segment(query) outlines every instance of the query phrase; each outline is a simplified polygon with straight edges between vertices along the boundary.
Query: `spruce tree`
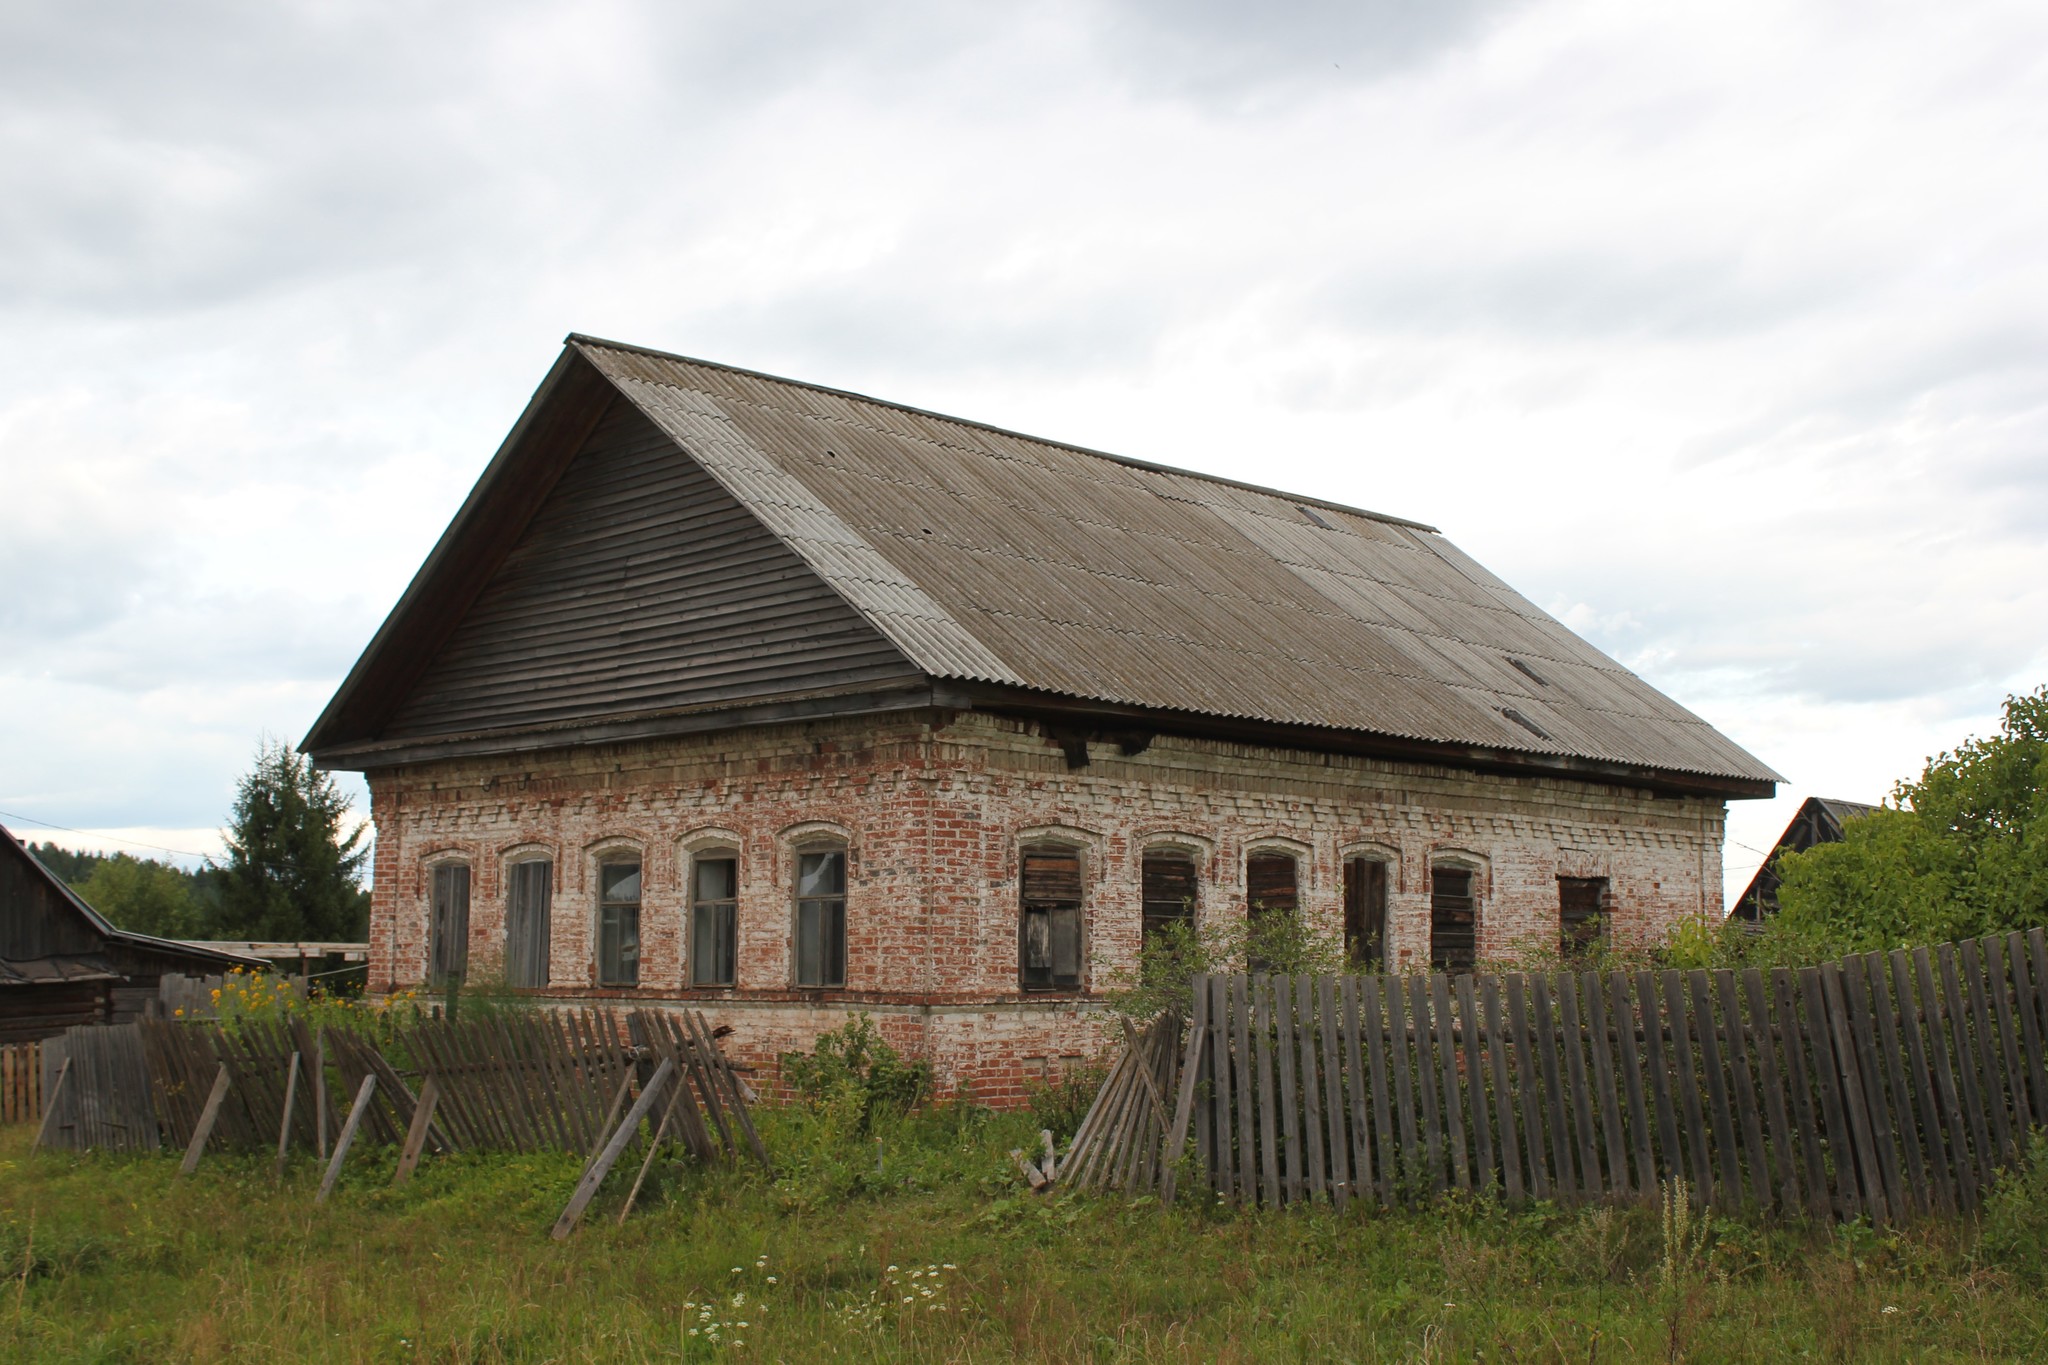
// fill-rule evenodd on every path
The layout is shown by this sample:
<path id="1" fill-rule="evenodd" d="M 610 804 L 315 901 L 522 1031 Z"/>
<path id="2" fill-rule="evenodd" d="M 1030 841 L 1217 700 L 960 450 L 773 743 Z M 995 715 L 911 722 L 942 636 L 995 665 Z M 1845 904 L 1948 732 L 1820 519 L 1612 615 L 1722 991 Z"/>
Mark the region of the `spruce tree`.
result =
<path id="1" fill-rule="evenodd" d="M 282 743 L 267 738 L 260 742 L 252 770 L 240 780 L 225 842 L 229 855 L 220 875 L 220 915 L 215 931 L 220 937 L 253 940 L 361 941 L 367 934 L 367 897 L 358 882 L 367 856 L 363 825 L 344 832 L 350 806 L 329 775 L 316 771 L 309 760 Z"/>

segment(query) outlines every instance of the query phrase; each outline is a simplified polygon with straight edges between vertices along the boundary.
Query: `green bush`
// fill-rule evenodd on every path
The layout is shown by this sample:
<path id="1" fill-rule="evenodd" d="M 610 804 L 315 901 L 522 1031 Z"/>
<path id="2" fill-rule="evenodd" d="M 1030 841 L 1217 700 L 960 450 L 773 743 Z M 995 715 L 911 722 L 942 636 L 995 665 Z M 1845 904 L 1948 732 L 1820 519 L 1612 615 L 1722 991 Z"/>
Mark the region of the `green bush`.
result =
<path id="1" fill-rule="evenodd" d="M 2003 1173 L 1984 1204 L 1977 1255 L 1984 1263 L 2006 1270 L 2037 1289 L 2048 1289 L 2048 1136 L 2037 1130 L 2031 1138 L 2025 1160 L 2016 1168 Z"/>
<path id="2" fill-rule="evenodd" d="M 854 1119 L 854 1131 L 866 1136 L 882 1116 L 900 1116 L 915 1107 L 930 1091 L 932 1075 L 928 1061 L 908 1061 L 880 1035 L 868 1014 L 858 1012 L 848 1024 L 819 1036 L 811 1054 L 786 1054 L 782 1060 L 782 1074 L 789 1087 L 819 1110 L 846 1110 Z"/>

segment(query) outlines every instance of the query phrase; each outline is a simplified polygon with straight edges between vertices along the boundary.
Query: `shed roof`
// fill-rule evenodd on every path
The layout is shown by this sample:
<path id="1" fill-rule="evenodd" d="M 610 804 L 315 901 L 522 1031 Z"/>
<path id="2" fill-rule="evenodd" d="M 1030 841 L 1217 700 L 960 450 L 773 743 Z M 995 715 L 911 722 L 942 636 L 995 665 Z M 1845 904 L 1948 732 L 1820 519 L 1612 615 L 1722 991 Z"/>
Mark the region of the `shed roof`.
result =
<path id="1" fill-rule="evenodd" d="M 1422 523 L 1193 472 L 1157 466 L 822 387 L 573 334 L 562 360 L 304 746 L 327 763 L 356 766 L 517 536 L 562 465 L 540 451 L 578 382 L 622 397 L 792 551 L 928 679 L 1092 707 L 1386 739 L 1429 751 L 1692 777 L 1736 795 L 1767 795 L 1778 775 L 1709 725 L 1591 646 Z M 409 650 L 411 672 L 386 656 Z"/>

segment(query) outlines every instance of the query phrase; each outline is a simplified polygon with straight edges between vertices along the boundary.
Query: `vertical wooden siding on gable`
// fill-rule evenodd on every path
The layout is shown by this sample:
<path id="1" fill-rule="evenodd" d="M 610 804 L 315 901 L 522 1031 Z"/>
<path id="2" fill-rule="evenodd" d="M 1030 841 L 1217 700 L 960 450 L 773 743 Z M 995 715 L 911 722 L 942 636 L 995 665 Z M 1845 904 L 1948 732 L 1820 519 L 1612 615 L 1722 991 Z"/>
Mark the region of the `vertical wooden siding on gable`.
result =
<path id="1" fill-rule="evenodd" d="M 614 400 L 487 587 L 443 646 L 385 732 L 387 737 L 422 737 L 556 724 L 643 712 L 737 703 L 794 693 L 908 685 L 922 679 L 899 652 L 698 465 L 627 402 Z"/>

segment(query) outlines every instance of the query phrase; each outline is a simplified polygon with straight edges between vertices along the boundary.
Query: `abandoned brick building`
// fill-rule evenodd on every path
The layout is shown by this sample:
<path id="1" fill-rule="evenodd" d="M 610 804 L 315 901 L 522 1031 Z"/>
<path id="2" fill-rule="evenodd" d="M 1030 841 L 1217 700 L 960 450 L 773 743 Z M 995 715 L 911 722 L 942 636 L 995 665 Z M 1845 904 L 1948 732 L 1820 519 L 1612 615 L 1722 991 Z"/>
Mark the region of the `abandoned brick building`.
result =
<path id="1" fill-rule="evenodd" d="M 993 1101 L 1096 1043 L 1098 997 L 1163 921 L 1291 911 L 1390 968 L 1458 967 L 1525 942 L 1655 938 L 1681 916 L 1719 912 L 1724 801 L 1771 795 L 1775 773 L 1522 598 L 1427 525 L 1134 461 L 800 383 L 573 335 L 505 443 L 302 745 L 322 766 L 367 774 L 376 836 L 371 982 L 382 989 L 468 973 L 568 1001 L 689 1002 L 734 1027 L 737 1051 L 764 1064 L 863 1009 L 897 1042 Z"/>

